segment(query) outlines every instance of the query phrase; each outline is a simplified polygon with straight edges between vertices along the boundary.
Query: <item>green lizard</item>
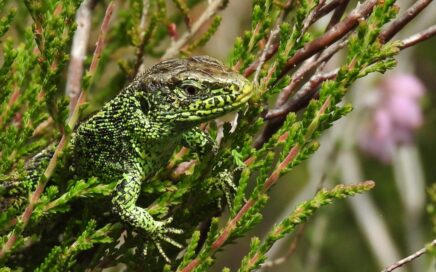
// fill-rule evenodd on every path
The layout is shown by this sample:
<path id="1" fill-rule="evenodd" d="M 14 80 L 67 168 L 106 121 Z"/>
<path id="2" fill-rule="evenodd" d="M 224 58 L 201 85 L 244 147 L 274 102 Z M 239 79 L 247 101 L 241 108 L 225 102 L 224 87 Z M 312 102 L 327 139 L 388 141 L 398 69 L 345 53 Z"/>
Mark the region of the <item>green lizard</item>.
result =
<path id="1" fill-rule="evenodd" d="M 208 134 L 196 128 L 199 123 L 213 119 L 236 109 L 245 103 L 251 96 L 253 88 L 249 81 L 242 76 L 228 69 L 215 59 L 203 55 L 186 59 L 174 59 L 161 62 L 138 77 L 97 113 L 77 127 L 73 133 L 67 155 L 70 163 L 69 169 L 76 178 L 96 177 L 105 182 L 118 180 L 112 199 L 113 210 L 125 222 L 132 226 L 145 231 L 165 257 L 159 242 L 163 240 L 180 247 L 177 242 L 170 238 L 170 234 L 180 234 L 181 230 L 170 227 L 171 218 L 164 221 L 157 221 L 143 208 L 136 205 L 142 183 L 153 176 L 158 170 L 168 162 L 176 147 L 180 144 L 189 147 L 199 154 L 210 152 L 215 144 Z M 24 190 L 28 192 L 35 188 L 40 173 L 34 169 L 41 170 L 53 152 L 47 150 L 32 159 L 28 165 L 30 180 L 34 181 Z M 3 183 L 3 191 L 16 191 L 11 184 Z"/>

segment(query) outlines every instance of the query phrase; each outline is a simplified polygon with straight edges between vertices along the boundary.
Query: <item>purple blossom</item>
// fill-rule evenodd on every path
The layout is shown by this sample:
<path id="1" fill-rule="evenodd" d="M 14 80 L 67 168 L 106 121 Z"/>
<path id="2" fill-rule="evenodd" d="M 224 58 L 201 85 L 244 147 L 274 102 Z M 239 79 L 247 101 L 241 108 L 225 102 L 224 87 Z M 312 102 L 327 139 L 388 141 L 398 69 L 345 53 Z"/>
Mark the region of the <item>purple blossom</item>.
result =
<path id="1" fill-rule="evenodd" d="M 420 106 L 420 99 L 424 94 L 424 86 L 418 78 L 410 74 L 397 74 L 389 77 L 381 83 L 378 91 L 378 97 L 371 109 L 372 111 L 370 119 L 364 126 L 359 141 L 360 148 L 365 152 L 373 156 L 386 163 L 390 163 L 395 147 L 401 144 L 407 144 L 412 142 L 414 133 L 422 124 L 423 118 Z"/>

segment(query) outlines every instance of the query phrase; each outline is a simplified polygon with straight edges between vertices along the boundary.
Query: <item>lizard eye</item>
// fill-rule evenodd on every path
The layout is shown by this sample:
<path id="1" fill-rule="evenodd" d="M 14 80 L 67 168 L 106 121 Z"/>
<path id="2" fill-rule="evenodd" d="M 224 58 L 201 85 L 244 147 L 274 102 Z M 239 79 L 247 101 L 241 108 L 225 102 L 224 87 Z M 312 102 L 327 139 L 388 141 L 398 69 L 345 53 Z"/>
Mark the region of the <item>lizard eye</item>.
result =
<path id="1" fill-rule="evenodd" d="M 197 89 L 193 86 L 187 86 L 183 89 L 185 89 L 185 91 L 187 94 L 192 96 L 196 94 L 197 93 Z"/>
<path id="2" fill-rule="evenodd" d="M 195 81 L 191 80 L 187 80 L 181 84 L 181 87 L 188 96 L 193 96 L 197 94 L 198 94 L 199 90 L 201 90 L 202 86 L 201 84 Z"/>

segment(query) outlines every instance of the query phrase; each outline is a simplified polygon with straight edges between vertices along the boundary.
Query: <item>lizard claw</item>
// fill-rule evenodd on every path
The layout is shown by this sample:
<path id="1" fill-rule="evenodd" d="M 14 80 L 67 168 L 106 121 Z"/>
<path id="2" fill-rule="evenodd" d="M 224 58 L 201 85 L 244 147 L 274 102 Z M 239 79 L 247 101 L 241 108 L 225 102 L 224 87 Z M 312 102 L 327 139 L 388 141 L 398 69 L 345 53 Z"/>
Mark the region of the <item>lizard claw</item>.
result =
<path id="1" fill-rule="evenodd" d="M 170 217 L 169 218 L 163 221 L 158 221 L 157 224 L 158 224 L 158 228 L 157 232 L 161 233 L 162 234 L 166 234 L 170 233 L 175 234 L 182 234 L 183 232 L 183 230 L 170 227 L 166 227 L 171 223 L 172 223 L 173 219 L 174 218 Z"/>

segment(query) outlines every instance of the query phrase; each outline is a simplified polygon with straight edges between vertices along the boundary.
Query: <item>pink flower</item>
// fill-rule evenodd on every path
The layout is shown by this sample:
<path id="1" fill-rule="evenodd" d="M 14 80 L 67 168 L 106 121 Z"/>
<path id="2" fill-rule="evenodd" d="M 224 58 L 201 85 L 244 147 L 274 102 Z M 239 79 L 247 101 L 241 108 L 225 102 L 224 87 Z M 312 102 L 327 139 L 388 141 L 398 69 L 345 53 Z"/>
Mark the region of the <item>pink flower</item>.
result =
<path id="1" fill-rule="evenodd" d="M 365 152 L 373 156 L 386 163 L 390 162 L 394 151 L 397 145 L 402 144 L 407 144 L 412 142 L 414 133 L 422 124 L 423 118 L 419 103 L 421 98 L 424 94 L 424 87 L 420 80 L 411 74 L 399 74 L 391 76 L 381 83 L 379 91 L 379 96 L 373 107 L 371 117 L 368 123 L 363 128 L 359 142 L 360 148 Z"/>

